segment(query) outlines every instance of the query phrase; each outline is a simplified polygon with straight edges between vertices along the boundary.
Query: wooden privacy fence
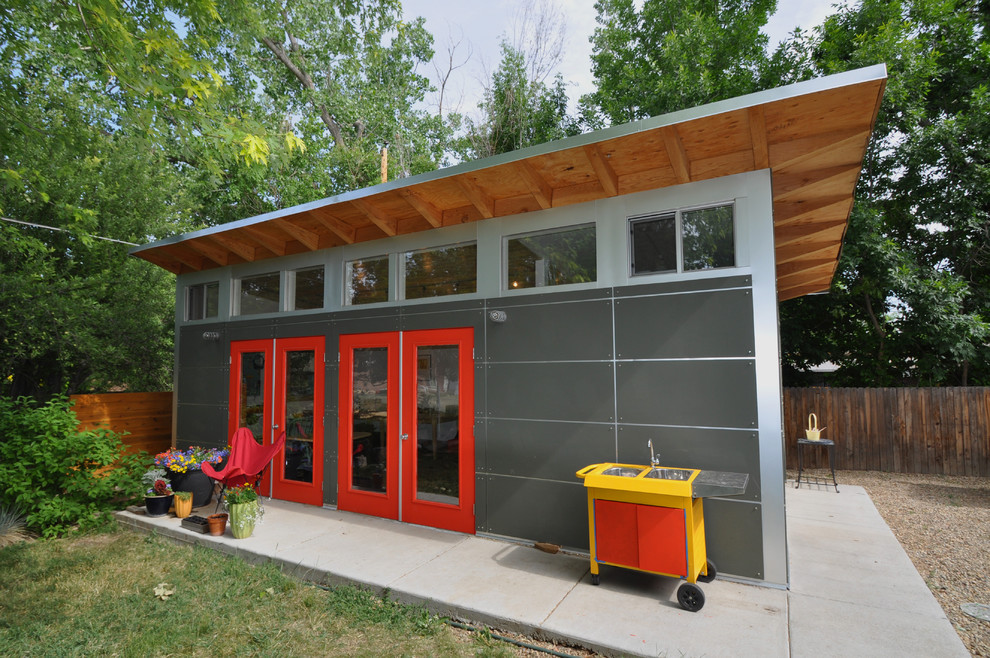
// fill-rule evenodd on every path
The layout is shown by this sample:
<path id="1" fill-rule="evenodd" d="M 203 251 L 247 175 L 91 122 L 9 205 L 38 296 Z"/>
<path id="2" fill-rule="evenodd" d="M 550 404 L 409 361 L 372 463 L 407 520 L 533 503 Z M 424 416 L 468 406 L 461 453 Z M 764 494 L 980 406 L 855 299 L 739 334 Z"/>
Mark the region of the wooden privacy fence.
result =
<path id="1" fill-rule="evenodd" d="M 796 438 L 803 437 L 809 413 L 816 413 L 820 426 L 827 426 L 821 437 L 835 441 L 836 469 L 955 475 L 990 476 L 990 387 L 945 387 L 941 388 L 788 388 L 784 390 L 784 424 L 788 468 L 797 469 Z M 805 467 L 827 467 L 826 451 L 822 449 L 804 449 Z"/>
<path id="2" fill-rule="evenodd" d="M 172 392 L 158 392 L 154 393 L 116 393 L 75 395 L 70 398 L 75 402 L 73 409 L 79 422 L 80 429 L 90 429 L 102 426 L 117 432 L 130 432 L 121 438 L 127 447 L 126 453 L 134 453 L 144 450 L 152 454 L 167 450 L 171 445 L 172 423 Z"/>

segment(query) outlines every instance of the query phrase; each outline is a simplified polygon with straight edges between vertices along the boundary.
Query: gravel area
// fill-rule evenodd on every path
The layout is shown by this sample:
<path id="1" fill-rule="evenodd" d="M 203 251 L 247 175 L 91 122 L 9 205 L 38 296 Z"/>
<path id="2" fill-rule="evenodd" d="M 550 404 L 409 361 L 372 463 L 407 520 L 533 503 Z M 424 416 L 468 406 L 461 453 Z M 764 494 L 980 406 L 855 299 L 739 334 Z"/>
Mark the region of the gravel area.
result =
<path id="1" fill-rule="evenodd" d="M 849 471 L 842 471 L 837 474 L 840 492 L 844 483 L 865 488 L 877 508 L 930 588 L 969 651 L 976 657 L 990 658 L 990 623 L 966 615 L 959 607 L 966 602 L 990 605 L 990 478 Z M 828 472 L 812 470 L 811 475 L 824 476 Z M 789 479 L 794 479 L 797 472 L 788 472 Z"/>

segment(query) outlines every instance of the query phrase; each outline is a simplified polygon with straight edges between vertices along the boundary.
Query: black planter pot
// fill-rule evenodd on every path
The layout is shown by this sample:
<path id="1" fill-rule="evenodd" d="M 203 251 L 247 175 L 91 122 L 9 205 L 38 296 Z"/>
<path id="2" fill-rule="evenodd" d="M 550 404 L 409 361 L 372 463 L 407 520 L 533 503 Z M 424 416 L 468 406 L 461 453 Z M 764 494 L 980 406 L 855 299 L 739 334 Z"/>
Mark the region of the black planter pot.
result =
<path id="1" fill-rule="evenodd" d="M 208 504 L 212 497 L 214 481 L 207 476 L 200 470 L 191 470 L 184 473 L 173 473 L 170 478 L 173 491 L 188 491 L 193 493 L 193 507 L 199 507 Z"/>
<path id="2" fill-rule="evenodd" d="M 159 517 L 167 514 L 172 504 L 173 499 L 173 495 L 165 496 L 146 496 L 145 499 L 147 516 L 154 517 Z"/>

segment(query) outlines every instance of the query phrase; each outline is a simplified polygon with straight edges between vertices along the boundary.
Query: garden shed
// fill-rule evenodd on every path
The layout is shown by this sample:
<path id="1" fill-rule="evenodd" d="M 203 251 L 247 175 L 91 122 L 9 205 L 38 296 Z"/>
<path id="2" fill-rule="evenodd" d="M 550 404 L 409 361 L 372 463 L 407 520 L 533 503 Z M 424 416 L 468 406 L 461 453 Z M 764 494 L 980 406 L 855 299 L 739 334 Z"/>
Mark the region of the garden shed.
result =
<path id="1" fill-rule="evenodd" d="M 787 583 L 778 301 L 827 290 L 835 271 L 858 177 L 884 89 L 886 68 L 875 66 L 702 106 L 416 176 L 136 247 L 131 253 L 176 274 L 175 445 L 223 445 L 240 425 L 267 444 L 285 430 L 287 441 L 263 485 L 273 497 L 465 532 L 588 548 L 586 496 L 574 471 L 596 462 L 648 463 L 650 439 L 663 465 L 742 472 L 750 475 L 745 495 L 705 500 L 708 553 L 725 575 L 777 585 Z"/>

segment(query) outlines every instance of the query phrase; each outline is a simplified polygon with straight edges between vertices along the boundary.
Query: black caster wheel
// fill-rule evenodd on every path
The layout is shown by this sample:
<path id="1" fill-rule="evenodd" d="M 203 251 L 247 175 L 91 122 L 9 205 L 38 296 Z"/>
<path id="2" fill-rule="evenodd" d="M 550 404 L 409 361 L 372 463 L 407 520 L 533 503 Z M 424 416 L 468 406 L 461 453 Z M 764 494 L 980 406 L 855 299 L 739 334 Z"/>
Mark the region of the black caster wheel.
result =
<path id="1" fill-rule="evenodd" d="M 600 584 L 600 578 L 599 574 L 592 574 L 591 577 L 591 581 L 592 585 L 597 586 Z"/>
<path id="2" fill-rule="evenodd" d="M 683 609 L 693 612 L 697 612 L 704 606 L 705 598 L 702 590 L 694 584 L 688 583 L 684 583 L 677 589 L 677 600 Z"/>
<path id="3" fill-rule="evenodd" d="M 697 579 L 700 582 L 709 583 L 715 580 L 717 576 L 717 572 L 715 564 L 710 560 L 706 560 L 706 567 L 707 575 L 699 575 Z"/>

